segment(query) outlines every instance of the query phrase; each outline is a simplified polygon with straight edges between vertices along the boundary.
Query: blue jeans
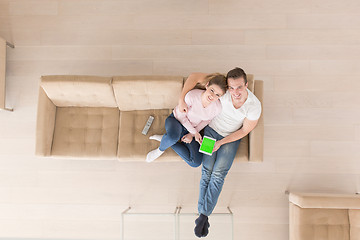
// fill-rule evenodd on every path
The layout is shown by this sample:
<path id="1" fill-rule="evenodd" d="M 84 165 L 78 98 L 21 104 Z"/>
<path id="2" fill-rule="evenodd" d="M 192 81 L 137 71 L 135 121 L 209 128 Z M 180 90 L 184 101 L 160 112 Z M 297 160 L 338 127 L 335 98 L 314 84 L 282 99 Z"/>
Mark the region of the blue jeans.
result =
<path id="1" fill-rule="evenodd" d="M 198 204 L 198 211 L 202 214 L 208 216 L 211 214 L 215 207 L 217 202 L 224 183 L 225 178 L 232 165 L 234 159 L 240 142 L 240 138 L 239 140 L 222 145 L 219 149 L 210 156 L 204 154 L 203 159 L 202 174 L 200 182 L 200 190 Z M 208 126 L 204 130 L 204 135 L 220 140 L 225 137 L 220 135 L 214 130 Z"/>
<path id="2" fill-rule="evenodd" d="M 172 113 L 165 121 L 165 126 L 166 132 L 163 136 L 160 145 L 159 150 L 164 151 L 170 147 L 189 165 L 192 167 L 197 167 L 201 165 L 202 159 L 202 154 L 198 151 L 200 146 L 198 142 L 196 142 L 194 138 L 191 143 L 187 144 L 179 141 L 183 136 L 189 133 L 185 127 L 175 118 Z"/>

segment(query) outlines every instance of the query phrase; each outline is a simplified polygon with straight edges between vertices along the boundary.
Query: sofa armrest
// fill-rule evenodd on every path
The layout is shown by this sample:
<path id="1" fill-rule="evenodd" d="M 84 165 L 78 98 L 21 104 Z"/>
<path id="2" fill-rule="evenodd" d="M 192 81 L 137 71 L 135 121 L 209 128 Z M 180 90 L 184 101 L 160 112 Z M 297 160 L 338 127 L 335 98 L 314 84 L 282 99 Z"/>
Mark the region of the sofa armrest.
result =
<path id="1" fill-rule="evenodd" d="M 322 193 L 324 194 L 318 193 L 289 193 L 289 202 L 302 208 L 315 208 L 338 209 L 360 209 L 360 196 L 355 194 L 349 195 L 351 194 L 328 194 Z"/>
<path id="2" fill-rule="evenodd" d="M 55 124 L 56 114 L 56 107 L 53 103 L 48 97 L 41 86 L 39 92 L 38 107 L 37 118 L 36 141 L 36 150 L 35 154 L 39 156 L 51 156 L 51 149 L 53 141 L 53 136 Z"/>
<path id="3" fill-rule="evenodd" d="M 264 131 L 263 110 L 263 81 L 259 80 L 255 80 L 254 93 L 259 100 L 260 100 L 262 108 L 262 112 L 256 127 L 249 133 L 249 161 L 252 162 L 262 162 L 263 160 L 264 144 Z"/>

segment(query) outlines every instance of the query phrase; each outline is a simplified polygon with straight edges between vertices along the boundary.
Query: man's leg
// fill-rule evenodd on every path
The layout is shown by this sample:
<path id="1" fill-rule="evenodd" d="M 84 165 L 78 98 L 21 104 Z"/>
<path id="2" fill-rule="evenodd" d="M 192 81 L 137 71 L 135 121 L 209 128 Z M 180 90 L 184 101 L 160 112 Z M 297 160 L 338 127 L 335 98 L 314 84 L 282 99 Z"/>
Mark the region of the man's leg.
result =
<path id="1" fill-rule="evenodd" d="M 205 214 L 204 207 L 206 200 L 206 193 L 208 189 L 211 178 L 211 174 L 216 161 L 217 153 L 218 152 L 214 152 L 211 156 L 209 155 L 203 154 L 203 159 L 202 174 L 200 182 L 200 190 L 199 194 L 198 207 L 199 217 L 195 221 L 196 225 L 194 230 L 196 237 L 205 237 L 208 233 L 209 224 L 208 219 L 208 215 Z M 211 128 L 208 125 L 204 130 L 204 135 L 211 137 L 218 140 L 224 137 L 218 134 Z"/>
<path id="2" fill-rule="evenodd" d="M 216 160 L 212 170 L 209 183 L 204 197 L 204 201 L 201 209 L 201 213 L 207 216 L 211 214 L 215 207 L 222 189 L 224 182 L 226 176 L 231 167 L 237 151 L 240 141 L 241 140 L 237 140 L 237 141 L 225 144 L 221 146 L 217 152 Z M 206 167 L 203 163 L 203 169 Z"/>
<path id="3" fill-rule="evenodd" d="M 203 213 L 205 212 L 203 209 L 206 194 L 210 180 L 211 176 L 218 152 L 219 151 L 215 152 L 210 156 L 210 155 L 203 154 L 202 165 L 203 163 L 202 170 L 202 175 L 200 181 L 199 199 L 198 202 L 198 211 L 199 213 Z M 211 128 L 212 127 L 206 126 L 204 130 L 204 136 L 208 136 L 218 140 L 224 137 L 220 136 L 222 135 L 216 134 L 218 133 Z"/>
<path id="4" fill-rule="evenodd" d="M 197 167 L 201 165 L 202 159 L 202 153 L 199 152 L 200 145 L 199 144 L 194 138 L 191 143 L 187 144 L 182 142 L 181 143 L 177 142 L 177 143 L 171 146 L 171 147 L 186 163 L 192 167 Z"/>

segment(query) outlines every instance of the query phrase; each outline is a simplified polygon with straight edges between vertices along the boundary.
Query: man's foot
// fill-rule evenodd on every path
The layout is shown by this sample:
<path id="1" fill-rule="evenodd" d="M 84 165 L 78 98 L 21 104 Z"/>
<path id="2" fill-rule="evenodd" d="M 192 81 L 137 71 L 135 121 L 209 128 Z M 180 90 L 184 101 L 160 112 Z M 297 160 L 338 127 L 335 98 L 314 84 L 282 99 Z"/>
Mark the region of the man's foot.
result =
<path id="1" fill-rule="evenodd" d="M 149 139 L 154 140 L 161 142 L 163 135 L 153 135 L 149 137 Z"/>
<path id="2" fill-rule="evenodd" d="M 194 231 L 195 235 L 200 238 L 201 237 L 203 236 L 203 230 L 208 219 L 208 217 L 202 214 L 200 214 L 200 215 L 195 221 L 196 227 L 195 225 Z"/>
<path id="3" fill-rule="evenodd" d="M 202 235 L 202 237 L 206 237 L 208 235 L 209 231 L 210 223 L 209 225 L 208 219 L 207 219 L 205 224 L 203 228 Z"/>
<path id="4" fill-rule="evenodd" d="M 154 150 L 149 152 L 146 157 L 146 162 L 150 163 L 151 162 L 158 158 L 159 157 L 165 152 L 163 151 L 162 151 L 158 148 Z"/>

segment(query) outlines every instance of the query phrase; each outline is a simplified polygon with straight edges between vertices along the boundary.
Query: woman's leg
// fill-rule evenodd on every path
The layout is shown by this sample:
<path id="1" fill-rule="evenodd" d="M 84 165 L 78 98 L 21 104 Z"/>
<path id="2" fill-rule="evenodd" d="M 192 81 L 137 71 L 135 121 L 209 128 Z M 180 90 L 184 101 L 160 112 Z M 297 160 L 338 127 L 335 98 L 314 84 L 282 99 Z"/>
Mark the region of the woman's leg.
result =
<path id="1" fill-rule="evenodd" d="M 178 120 L 171 114 L 165 121 L 165 126 L 166 132 L 161 139 L 160 143 L 160 147 L 156 149 L 149 152 L 146 157 L 146 162 L 150 163 L 151 162 L 152 162 L 162 155 L 166 149 L 170 147 L 176 143 L 183 135 L 184 131 L 186 131 L 186 130 Z"/>
<path id="2" fill-rule="evenodd" d="M 191 143 L 187 144 L 182 142 L 178 142 L 170 147 L 186 162 L 186 163 L 192 167 L 197 167 L 201 165 L 202 159 L 202 153 L 199 152 L 200 145 L 199 144 L 194 138 Z"/>
<path id="3" fill-rule="evenodd" d="M 161 140 L 159 150 L 164 151 L 168 148 L 175 144 L 182 137 L 184 130 L 184 128 L 180 122 L 175 118 L 173 114 L 171 114 L 165 121 L 165 126 L 166 132 L 163 136 Z"/>

